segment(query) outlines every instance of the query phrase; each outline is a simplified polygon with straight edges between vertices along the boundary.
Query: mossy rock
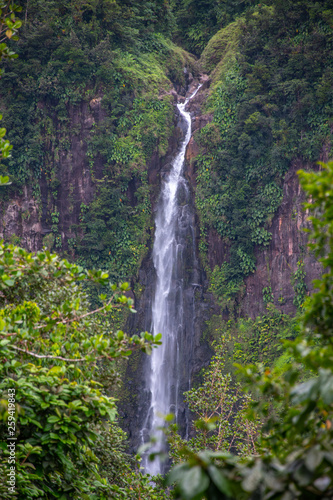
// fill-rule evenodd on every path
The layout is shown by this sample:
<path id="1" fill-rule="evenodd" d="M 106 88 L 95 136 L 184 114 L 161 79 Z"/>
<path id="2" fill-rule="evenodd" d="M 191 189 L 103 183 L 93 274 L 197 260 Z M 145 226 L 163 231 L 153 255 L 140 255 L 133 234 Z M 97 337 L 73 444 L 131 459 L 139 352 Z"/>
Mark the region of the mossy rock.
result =
<path id="1" fill-rule="evenodd" d="M 53 233 L 50 233 L 45 236 L 44 235 L 43 242 L 43 247 L 45 247 L 50 251 L 53 247 L 55 242 L 55 238 Z"/>
<path id="2" fill-rule="evenodd" d="M 239 39 L 241 32 L 240 26 L 241 24 L 241 20 L 237 20 L 215 34 L 208 43 L 201 56 L 200 61 L 200 67 L 202 71 L 209 74 L 214 71 L 214 80 L 218 79 L 222 71 L 228 67 L 234 62 L 236 54 L 237 54 Z"/>

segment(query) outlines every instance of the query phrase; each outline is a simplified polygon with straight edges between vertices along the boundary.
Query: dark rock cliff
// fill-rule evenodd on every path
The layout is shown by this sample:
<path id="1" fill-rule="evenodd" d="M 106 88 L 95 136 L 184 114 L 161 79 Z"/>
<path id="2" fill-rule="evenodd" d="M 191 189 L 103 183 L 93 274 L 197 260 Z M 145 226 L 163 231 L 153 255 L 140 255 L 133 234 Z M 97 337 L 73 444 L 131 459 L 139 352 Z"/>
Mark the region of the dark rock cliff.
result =
<path id="1" fill-rule="evenodd" d="M 101 105 L 101 97 L 97 96 L 89 102 L 82 102 L 78 105 L 68 105 L 69 128 L 67 137 L 69 144 L 67 150 L 63 149 L 58 154 L 52 145 L 46 153 L 51 157 L 51 161 L 58 180 L 56 205 L 59 212 L 59 232 L 64 243 L 62 249 L 67 249 L 66 241 L 73 236 L 72 227 L 78 225 L 81 203 L 87 204 L 92 200 L 94 193 L 94 185 L 91 175 L 87 155 L 87 142 L 93 126 L 105 117 L 105 112 Z M 32 186 L 24 187 L 23 194 L 17 195 L 8 201 L 3 200 L 1 204 L 2 214 L 2 225 L 0 236 L 6 239 L 16 236 L 16 243 L 20 244 L 29 250 L 34 251 L 41 249 L 43 242 L 43 237 L 51 232 L 52 222 L 48 215 L 52 208 L 50 197 L 50 185 L 46 179 L 46 173 L 42 171 L 39 182 L 41 195 L 39 200 L 34 197 Z M 96 178 L 100 177 L 103 167 L 103 163 L 97 159 L 94 166 L 94 174 Z M 39 108 L 43 108 L 44 104 L 39 102 Z M 58 136 L 55 142 L 60 140 Z"/>
<path id="2" fill-rule="evenodd" d="M 201 264 L 197 256 L 196 242 L 198 238 L 193 199 L 193 194 L 190 199 L 182 200 L 191 217 L 190 224 L 183 228 L 184 234 L 179 236 L 184 242 L 188 242 L 183 258 L 185 265 L 181 272 L 184 285 L 182 304 L 184 316 L 183 320 L 184 328 L 180 346 L 180 354 L 181 364 L 178 368 L 179 372 L 179 393 L 183 394 L 189 387 L 188 373 L 191 380 L 199 373 L 203 366 L 207 365 L 211 356 L 211 351 L 207 343 L 202 340 L 202 333 L 205 328 L 205 323 L 209 318 L 211 306 L 211 297 L 207 292 L 207 280 Z M 120 391 L 121 397 L 119 408 L 121 425 L 127 432 L 130 442 L 130 451 L 135 452 L 144 439 L 148 437 L 142 429 L 143 424 L 147 416 L 150 404 L 150 395 L 146 385 L 149 372 L 147 356 L 141 353 L 135 353 L 130 359 L 127 366 L 123 385 Z M 142 290 L 141 295 L 135 298 L 135 307 L 138 313 L 131 316 L 127 328 L 132 334 L 151 329 L 152 319 L 152 302 L 155 290 L 156 276 L 152 258 L 152 237 L 150 250 L 143 262 L 138 277 L 138 281 Z M 170 168 L 171 162 L 177 151 L 177 143 L 182 134 L 182 125 L 179 121 L 174 138 L 170 143 L 168 154 L 164 160 L 155 159 L 151 166 L 150 178 L 156 182 L 154 190 L 154 194 L 159 194 L 161 180 Z M 182 435 L 186 435 L 186 423 L 189 417 L 187 408 L 184 403 L 179 403 L 178 422 Z M 153 205 L 156 206 L 157 198 L 154 196 Z M 186 173 L 189 180 L 188 169 Z M 190 193 L 193 193 L 190 185 Z"/>
<path id="3" fill-rule="evenodd" d="M 308 290 L 311 290 L 311 282 L 320 272 L 320 266 L 306 248 L 306 234 L 301 230 L 308 226 L 307 215 L 302 208 L 304 197 L 298 181 L 297 170 L 314 166 L 302 164 L 301 160 L 295 160 L 285 178 L 283 188 L 283 202 L 271 222 L 269 229 L 272 233 L 272 240 L 266 249 L 256 248 L 256 271 L 245 279 L 246 289 L 242 300 L 241 313 L 253 317 L 265 310 L 262 295 L 262 288 L 270 286 L 276 304 L 286 313 L 296 312 L 293 303 L 294 292 L 290 278 L 297 268 L 297 263 L 302 259 L 305 265 L 306 275 L 305 280 Z M 101 104 L 101 96 L 97 96 L 90 101 L 74 106 L 69 105 L 68 113 L 70 118 L 69 147 L 58 155 L 51 150 L 55 170 L 60 181 L 57 191 L 57 206 L 59 210 L 59 230 L 66 247 L 66 241 L 73 236 L 72 228 L 78 226 L 81 203 L 88 204 L 94 197 L 94 185 L 88 163 L 86 143 L 93 127 L 105 118 L 105 111 Z M 31 187 L 24 187 L 22 193 L 10 199 L 1 201 L 1 218 L 0 237 L 20 244 L 33 252 L 42 247 L 44 236 L 51 232 L 51 222 L 46 214 L 50 211 L 49 186 L 42 171 L 40 182 L 41 200 L 35 200 Z M 202 107 L 208 97 L 210 81 L 205 74 L 201 79 L 202 87 L 196 97 L 190 103 L 193 135 L 188 146 L 186 157 L 187 162 L 186 175 L 195 195 L 196 176 L 195 159 L 199 151 L 196 139 L 197 132 L 212 120 L 212 116 L 203 114 Z M 159 191 L 160 179 L 168 170 L 181 133 L 180 128 L 176 128 L 170 140 L 168 152 L 164 158 L 160 158 L 155 152 L 147 166 L 149 183 L 152 188 L 152 206 L 154 207 Z M 228 249 L 214 230 L 210 229 L 208 236 L 208 263 L 212 269 L 228 258 Z M 151 281 L 153 270 L 148 270 L 150 259 L 149 254 L 142 264 L 138 279 L 145 287 L 152 286 Z M 94 175 L 96 180 L 102 175 L 103 165 L 103 158 L 97 158 L 94 165 Z M 134 202 L 135 184 L 129 186 L 127 196 Z M 326 162 L 330 151 L 324 150 L 321 159 Z M 142 328 L 148 328 L 149 324 L 144 327 L 141 320 L 137 319 Z M 138 318 L 143 308 L 139 307 Z M 175 101 L 178 95 L 174 92 Z"/>
<path id="4" fill-rule="evenodd" d="M 315 165 L 304 164 L 300 159 L 294 159 L 285 177 L 283 187 L 283 200 L 278 210 L 267 229 L 272 233 L 272 239 L 268 247 L 257 247 L 255 251 L 256 263 L 256 271 L 245 279 L 245 289 L 241 299 L 239 311 L 241 316 L 248 316 L 254 318 L 258 315 L 265 312 L 265 305 L 263 299 L 263 289 L 270 287 L 274 299 L 274 303 L 283 313 L 295 314 L 296 310 L 294 303 L 295 293 L 292 282 L 292 278 L 298 267 L 299 263 L 303 263 L 306 275 L 304 279 L 308 294 L 312 289 L 312 281 L 320 275 L 321 267 L 307 247 L 307 234 L 302 230 L 311 226 L 307 219 L 308 214 L 303 208 L 305 196 L 301 189 L 297 174 L 298 169 L 319 168 Z M 196 178 L 196 157 L 199 153 L 199 147 L 196 140 L 197 133 L 208 123 L 212 121 L 212 115 L 202 113 L 202 109 L 208 95 L 210 83 L 209 79 L 204 75 L 202 88 L 190 104 L 191 112 L 193 116 L 193 134 L 189 144 L 186 157 L 188 166 L 187 173 L 195 194 Z M 214 229 L 210 228 L 207 237 L 208 248 L 207 260 L 211 269 L 229 259 L 228 247 Z M 328 161 L 329 155 L 329 148 L 324 148 L 320 161 Z"/>
<path id="5" fill-rule="evenodd" d="M 302 230 L 311 226 L 307 218 L 309 214 L 304 209 L 305 196 L 301 188 L 297 174 L 298 169 L 305 169 L 310 167 L 295 159 L 284 179 L 282 204 L 275 215 L 269 229 L 272 233 L 272 241 L 267 249 L 256 249 L 256 272 L 245 279 L 246 289 L 242 302 L 241 314 L 253 317 L 265 311 L 262 291 L 264 287 L 270 287 L 274 298 L 274 304 L 287 314 L 294 314 L 297 308 L 293 304 L 295 293 L 292 283 L 292 276 L 297 270 L 299 262 L 303 262 L 306 275 L 304 279 L 308 293 L 313 289 L 312 281 L 320 275 L 322 268 L 307 247 L 307 233 Z"/>

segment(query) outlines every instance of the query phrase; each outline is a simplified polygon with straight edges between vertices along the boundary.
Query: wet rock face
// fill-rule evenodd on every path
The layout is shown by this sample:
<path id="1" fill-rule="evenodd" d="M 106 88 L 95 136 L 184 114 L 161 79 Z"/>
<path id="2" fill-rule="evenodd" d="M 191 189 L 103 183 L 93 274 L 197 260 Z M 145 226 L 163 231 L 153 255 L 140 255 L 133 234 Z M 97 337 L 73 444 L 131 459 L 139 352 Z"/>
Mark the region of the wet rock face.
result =
<path id="1" fill-rule="evenodd" d="M 68 104 L 69 127 L 68 134 L 69 147 L 60 151 L 57 156 L 54 152 L 51 145 L 47 153 L 58 180 L 56 206 L 59 213 L 58 229 L 62 239 L 62 250 L 68 250 L 67 242 L 69 238 L 75 238 L 74 227 L 77 232 L 82 203 L 87 205 L 94 199 L 95 185 L 91 175 L 87 154 L 87 143 L 91 135 L 93 126 L 102 122 L 106 117 L 106 111 L 102 106 L 102 96 L 97 96 L 89 102 L 83 102 L 74 106 Z M 31 187 L 24 186 L 23 194 L 17 195 L 7 200 L 0 200 L 1 217 L 0 238 L 12 240 L 31 251 L 36 251 L 42 248 L 44 236 L 52 233 L 50 215 L 54 206 L 50 185 L 47 181 L 46 174 L 43 168 L 39 181 L 41 196 L 39 200 L 34 197 Z M 152 188 L 152 204 L 158 195 L 159 177 L 161 173 L 162 165 L 166 172 L 171 161 L 170 151 L 176 150 L 181 131 L 177 128 L 169 142 L 169 155 L 162 160 L 156 151 L 147 165 L 148 173 L 148 181 Z M 104 159 L 98 156 L 94 160 L 94 178 L 99 179 L 103 177 Z M 129 184 L 127 195 L 131 204 L 136 204 L 135 192 L 137 188 L 137 182 L 134 178 Z M 45 103 L 39 102 L 39 108 L 45 108 Z M 173 91 L 175 102 L 178 95 Z M 61 138 L 57 136 L 55 143 Z"/>
<path id="2" fill-rule="evenodd" d="M 302 205 L 305 200 L 305 196 L 301 189 L 297 174 L 297 170 L 309 168 L 315 169 L 317 165 L 305 165 L 299 160 L 295 160 L 285 177 L 283 189 L 283 200 L 268 229 L 272 234 L 272 239 L 270 245 L 264 249 L 258 247 L 255 252 L 256 260 L 256 271 L 245 279 L 245 291 L 241 301 L 240 315 L 254 318 L 259 314 L 265 312 L 265 305 L 263 301 L 263 288 L 271 287 L 275 305 L 284 313 L 293 314 L 297 311 L 293 302 L 295 294 L 291 281 L 292 275 L 296 272 L 299 260 L 303 262 L 306 273 L 305 281 L 308 291 L 312 291 L 312 280 L 318 277 L 322 271 L 321 266 L 309 252 L 307 248 L 307 235 L 302 229 L 310 227 L 307 219 L 308 215 L 303 209 Z M 212 121 L 212 115 L 201 113 L 208 95 L 209 79 L 205 79 L 202 89 L 190 103 L 191 112 L 194 116 L 192 120 L 192 136 L 187 151 L 186 158 L 188 166 L 187 171 L 187 176 L 194 190 L 195 196 L 196 175 L 195 159 L 199 152 L 199 148 L 196 137 L 201 128 Z M 228 247 L 212 227 L 208 234 L 208 262 L 212 270 L 216 265 L 220 265 L 229 258 Z M 321 161 L 328 161 L 329 151 L 323 150 Z"/>
<path id="3" fill-rule="evenodd" d="M 245 290 L 240 305 L 240 315 L 254 318 L 260 314 L 265 313 L 266 307 L 263 300 L 263 289 L 270 287 L 274 300 L 274 304 L 283 312 L 289 314 L 296 314 L 296 307 L 294 303 L 295 294 L 292 282 L 292 278 L 299 266 L 299 262 L 304 263 L 304 269 L 306 273 L 304 280 L 309 294 L 313 288 L 312 281 L 320 276 L 322 268 L 307 248 L 307 234 L 303 229 L 311 227 L 307 218 L 309 214 L 303 208 L 303 204 L 306 200 L 300 185 L 297 173 L 298 169 L 310 168 L 297 159 L 292 165 L 285 177 L 283 188 L 283 200 L 268 229 L 272 234 L 272 239 L 269 246 L 264 249 L 257 247 L 255 251 L 256 263 L 256 271 L 245 279 Z M 211 269 L 229 259 L 228 248 L 214 229 L 210 229 L 208 236 L 208 261 Z M 322 161 L 327 161 L 325 153 Z"/>
<path id="4" fill-rule="evenodd" d="M 189 387 L 186 374 L 190 373 L 191 381 L 198 374 L 203 367 L 208 365 L 212 352 L 207 343 L 202 341 L 202 333 L 205 327 L 205 322 L 209 319 L 211 306 L 210 301 L 211 297 L 205 292 L 205 276 L 198 262 L 193 265 L 191 256 L 185 255 L 185 262 L 191 263 L 191 267 L 184 270 L 184 275 L 196 279 L 196 283 L 191 279 L 185 287 L 183 300 L 184 308 L 184 328 L 179 355 L 182 360 L 179 376 L 179 394 L 183 394 Z M 142 435 L 142 426 L 147 416 L 150 406 L 150 393 L 148 389 L 149 366 L 146 353 L 135 353 L 129 360 L 126 371 L 125 380 L 120 392 L 121 396 L 119 403 L 119 413 L 121 426 L 127 433 L 129 440 L 129 452 L 136 453 L 143 439 L 147 439 L 148 435 Z M 139 272 L 139 281 L 144 290 L 141 296 L 135 300 L 135 307 L 138 312 L 130 317 L 130 322 L 127 326 L 127 330 L 132 334 L 151 330 L 152 319 L 151 306 L 155 291 L 156 275 L 151 256 L 148 255 Z M 186 424 L 189 417 L 187 408 L 181 399 L 178 408 L 178 423 L 182 436 L 186 435 Z"/>
<path id="5" fill-rule="evenodd" d="M 102 120 L 105 116 L 104 110 L 101 106 L 101 97 L 98 97 L 89 103 L 82 103 L 78 106 L 69 108 L 70 121 L 72 128 L 77 129 L 78 133 L 70 137 L 71 146 L 68 152 L 63 151 L 59 159 L 58 170 L 58 177 L 61 181 L 58 191 L 57 206 L 60 214 L 59 223 L 59 227 L 63 241 L 76 235 L 72 233 L 71 225 L 78 224 L 80 212 L 81 203 L 88 204 L 92 201 L 94 194 L 94 188 L 86 155 L 87 149 L 86 141 L 90 137 L 92 126 Z M 101 157 L 94 161 L 94 174 L 96 178 L 102 177 L 103 163 Z"/>
<path id="6" fill-rule="evenodd" d="M 68 113 L 70 126 L 68 133 L 69 146 L 67 150 L 60 150 L 58 157 L 52 149 L 46 152 L 51 159 L 51 167 L 55 170 L 58 181 L 56 205 L 59 212 L 59 222 L 58 227 L 64 244 L 62 248 L 66 249 L 66 239 L 76 236 L 72 232 L 72 225 L 78 225 L 81 203 L 88 204 L 93 198 L 94 188 L 86 155 L 87 147 L 87 140 L 90 136 L 93 125 L 104 118 L 105 113 L 101 105 L 101 97 L 97 97 L 89 103 L 83 102 L 77 106 L 68 105 Z M 51 232 L 51 223 L 47 214 L 53 208 L 51 197 L 50 188 L 43 169 L 39 182 L 41 194 L 41 200 L 34 199 L 31 187 L 24 186 L 22 195 L 18 195 L 7 201 L 1 201 L 2 215 L 1 213 L 2 226 L 0 230 L 0 236 L 8 240 L 12 237 L 17 239 L 17 243 L 32 251 L 41 249 L 43 242 L 43 237 Z M 94 167 L 95 175 L 98 179 L 102 174 L 103 164 L 101 159 L 96 159 Z M 43 103 L 39 103 L 39 107 L 45 107 Z"/>
<path id="7" fill-rule="evenodd" d="M 181 433 L 184 437 L 188 429 L 189 416 L 188 409 L 183 402 L 183 393 L 189 389 L 191 381 L 203 366 L 207 365 L 212 354 L 207 344 L 202 341 L 202 333 L 204 329 L 205 321 L 209 319 L 210 302 L 205 290 L 205 276 L 199 261 L 196 256 L 197 226 L 194 209 L 193 198 L 188 186 L 179 185 L 178 200 L 181 214 L 177 229 L 177 240 L 178 248 L 183 248 L 182 255 L 178 258 L 182 265 L 175 270 L 174 293 L 182 296 L 177 298 L 176 302 L 182 310 L 182 332 L 179 345 L 179 358 L 181 362 L 176 365 L 178 384 L 178 405 L 177 420 Z M 129 438 L 131 452 L 136 452 L 143 441 L 148 440 L 148 432 L 143 429 L 149 412 L 150 404 L 149 378 L 150 374 L 149 362 L 144 354 L 132 356 L 128 363 L 124 385 L 120 393 L 126 396 L 121 399 L 119 410 L 122 426 L 127 433 Z M 131 315 L 127 330 L 132 334 L 151 329 L 152 323 L 152 302 L 155 294 L 156 274 L 153 262 L 151 249 L 139 271 L 139 282 L 143 290 L 141 296 L 136 299 L 135 308 L 139 312 L 135 315 Z M 155 178 L 161 181 L 168 173 L 170 161 L 155 164 Z M 170 142 L 170 158 L 175 157 L 177 141 Z M 179 138 L 182 128 L 179 122 L 178 132 L 176 128 L 175 140 Z M 175 387 L 170 379 L 171 390 L 177 391 Z M 160 182 L 154 191 L 160 193 Z M 183 286 L 178 287 L 180 280 Z"/>
<path id="8" fill-rule="evenodd" d="M 297 170 L 308 167 L 295 160 L 285 178 L 283 190 L 283 201 L 271 223 L 272 241 L 264 251 L 258 247 L 256 251 L 257 265 L 256 271 L 245 280 L 245 289 L 240 308 L 240 315 L 255 318 L 258 314 L 266 312 L 263 300 L 263 287 L 271 287 L 275 305 L 283 312 L 292 314 L 297 311 L 293 303 L 294 295 L 291 277 L 296 270 L 298 261 L 303 260 L 307 274 L 305 280 L 307 287 L 311 290 L 311 281 L 321 273 L 320 266 L 306 248 L 307 235 L 302 229 L 309 226 L 307 215 L 302 208 L 302 203 L 306 200 L 298 182 Z M 207 291 L 208 284 L 200 262 L 195 263 L 189 254 L 184 260 L 189 264 L 189 275 L 196 276 L 196 287 L 188 286 L 185 291 L 186 300 L 184 324 L 195 324 L 191 336 L 192 346 L 189 342 L 189 337 L 185 332 L 181 355 L 184 360 L 184 373 L 187 365 L 191 366 L 192 380 L 209 361 L 211 354 L 208 344 L 202 341 L 202 335 L 206 327 L 206 323 L 214 314 L 221 315 L 221 312 Z M 130 439 L 130 451 L 135 452 L 142 443 L 142 438 L 148 437 L 140 434 L 141 424 L 146 416 L 150 405 L 149 393 L 145 380 L 148 376 L 144 359 L 145 355 L 139 355 L 129 362 L 124 390 L 129 398 L 121 402 L 120 409 L 121 422 Z M 202 91 L 189 104 L 192 116 L 192 136 L 187 149 L 185 172 L 191 194 L 191 203 L 194 216 L 192 226 L 195 233 L 191 236 L 197 244 L 199 237 L 198 227 L 194 207 L 196 179 L 195 160 L 200 148 L 195 139 L 200 129 L 212 120 L 212 116 L 200 113 L 208 93 L 209 82 L 205 82 Z M 154 295 L 156 276 L 151 256 L 148 255 L 141 268 L 138 280 L 145 290 L 135 303 L 139 314 L 131 316 L 130 332 L 135 333 L 151 328 L 151 302 Z M 208 234 L 208 263 L 212 269 L 229 258 L 229 250 L 215 230 L 211 228 Z M 168 171 L 170 163 L 162 164 L 153 162 L 151 166 L 151 177 L 156 183 L 154 189 L 157 197 L 160 189 L 159 181 Z M 184 433 L 187 414 L 187 408 L 183 403 L 179 409 L 179 420 L 180 428 Z M 187 390 L 186 383 L 180 389 Z M 322 157 L 326 162 L 327 154 Z M 175 138 L 172 147 L 177 143 Z"/>
<path id="9" fill-rule="evenodd" d="M 41 248 L 43 235 L 43 229 L 40 220 L 40 215 L 39 206 L 32 196 L 31 190 L 25 187 L 22 196 L 13 198 L 9 201 L 2 203 L 1 223 L 0 228 L 0 239 L 8 240 L 17 245 L 18 244 L 28 249 L 33 251 Z"/>
<path id="10" fill-rule="evenodd" d="M 283 188 L 283 201 L 273 219 L 269 229 L 272 233 L 272 241 L 266 250 L 256 249 L 256 256 L 257 263 L 255 273 L 245 279 L 246 289 L 242 304 L 242 314 L 254 317 L 265 311 L 262 291 L 264 287 L 271 287 L 275 305 L 284 313 L 293 314 L 297 311 L 293 302 L 295 294 L 291 281 L 293 273 L 297 270 L 298 262 L 303 261 L 306 274 L 305 281 L 308 291 L 312 290 L 312 280 L 318 278 L 322 271 L 321 266 L 307 248 L 307 234 L 302 230 L 311 226 L 307 218 L 309 214 L 303 208 L 303 204 L 306 200 L 298 179 L 297 173 L 299 169 L 308 167 L 300 161 L 295 161 L 286 175 Z"/>
<path id="11" fill-rule="evenodd" d="M 200 84 L 202 85 L 199 91 L 193 99 L 189 103 L 188 108 L 191 114 L 192 122 L 192 136 L 189 142 L 186 152 L 186 176 L 192 188 L 195 188 L 196 183 L 195 166 L 195 159 L 199 152 L 199 146 L 197 140 L 197 136 L 200 130 L 213 120 L 213 115 L 208 113 L 206 114 L 203 113 L 203 108 L 209 94 L 210 80 L 207 75 L 201 75 L 200 79 L 195 81 L 196 85 Z"/>

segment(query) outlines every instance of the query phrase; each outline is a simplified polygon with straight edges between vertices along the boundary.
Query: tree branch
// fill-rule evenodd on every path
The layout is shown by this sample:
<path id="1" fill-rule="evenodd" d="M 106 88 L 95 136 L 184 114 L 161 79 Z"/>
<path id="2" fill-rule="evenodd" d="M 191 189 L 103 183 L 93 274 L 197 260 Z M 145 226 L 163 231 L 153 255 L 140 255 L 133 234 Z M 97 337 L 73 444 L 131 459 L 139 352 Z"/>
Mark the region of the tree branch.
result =
<path id="1" fill-rule="evenodd" d="M 62 356 L 44 355 L 40 355 L 30 351 L 16 347 L 17 346 L 10 345 L 11 348 L 29 355 L 35 357 L 39 359 L 57 359 L 68 362 L 82 362 L 87 361 L 86 358 L 78 358 L 74 359 L 61 357 Z M 101 357 L 95 358 L 96 359 L 100 359 L 104 357 L 102 355 Z"/>
<path id="2" fill-rule="evenodd" d="M 72 318 L 70 318 L 66 320 L 62 320 L 58 321 L 55 323 L 56 325 L 61 324 L 66 324 L 70 323 L 74 321 L 79 321 L 84 318 L 90 315 L 95 314 L 103 310 L 108 306 L 110 305 L 114 297 L 114 295 L 112 295 L 112 296 L 107 303 L 103 306 L 99 308 L 92 311 L 86 313 L 78 317 Z M 33 329 L 41 329 L 49 325 L 45 324 L 44 324 L 36 327 Z M 114 304 L 113 307 L 116 308 L 120 307 L 120 304 Z"/>
<path id="3" fill-rule="evenodd" d="M 47 355 L 40 355 L 31 351 L 24 349 L 11 345 L 8 346 L 8 347 L 26 354 L 35 357 L 39 359 L 56 359 L 67 362 L 87 362 L 86 358 L 74 358 L 76 359 L 66 358 L 61 356 Z M 109 360 L 117 359 L 111 356 L 105 355 L 103 356 L 95 357 L 94 360 L 99 360 L 105 358 Z M 142 347 L 142 346 L 138 344 L 136 345 L 128 346 L 128 348 L 132 351 Z M 91 354 L 93 353 L 89 353 L 87 354 Z"/>
<path id="4" fill-rule="evenodd" d="M 110 305 L 114 297 L 114 294 L 105 305 L 99 308 L 92 311 L 90 311 L 78 317 L 70 318 L 66 320 L 61 320 L 56 322 L 55 325 L 64 324 L 68 324 L 75 321 L 79 321 L 86 317 L 91 316 L 89 315 L 95 314 L 103 310 L 108 306 Z M 0 333 L 0 336 L 10 336 L 17 335 L 17 331 L 13 333 Z M 44 328 L 48 326 L 46 323 L 41 325 L 34 327 L 34 330 L 36 330 Z M 114 303 L 113 308 L 118 308 L 122 305 L 120 304 L 115 304 Z"/>

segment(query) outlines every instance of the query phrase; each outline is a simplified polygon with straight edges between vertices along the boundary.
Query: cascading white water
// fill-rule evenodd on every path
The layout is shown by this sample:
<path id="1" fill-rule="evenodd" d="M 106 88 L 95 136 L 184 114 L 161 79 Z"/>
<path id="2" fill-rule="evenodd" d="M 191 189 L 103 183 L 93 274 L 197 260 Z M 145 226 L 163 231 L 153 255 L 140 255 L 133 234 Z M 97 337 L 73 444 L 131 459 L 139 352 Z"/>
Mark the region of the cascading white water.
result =
<path id="1" fill-rule="evenodd" d="M 182 263 L 181 255 L 184 249 L 177 238 L 177 229 L 181 228 L 183 218 L 187 220 L 186 214 L 178 199 L 179 190 L 181 185 L 188 191 L 183 174 L 183 170 L 186 148 L 191 136 L 191 120 L 190 113 L 185 110 L 188 101 L 194 97 L 200 87 L 182 104 L 177 105 L 180 114 L 185 122 L 185 135 L 179 151 L 174 160 L 168 177 L 163 183 L 155 221 L 156 227 L 153 254 L 153 259 L 157 277 L 156 288 L 152 306 L 152 331 L 154 335 L 162 332 L 162 345 L 154 350 L 150 359 L 151 367 L 148 385 L 151 395 L 150 407 L 141 434 L 147 431 L 158 440 L 153 451 L 158 451 L 163 441 L 162 433 L 156 430 L 164 424 L 162 416 L 171 413 L 178 414 L 179 372 L 181 335 L 184 329 L 183 301 L 182 297 L 183 291 L 182 279 L 177 269 Z M 143 465 L 147 473 L 155 475 L 163 472 L 163 467 L 158 457 L 151 463 L 144 456 Z"/>

